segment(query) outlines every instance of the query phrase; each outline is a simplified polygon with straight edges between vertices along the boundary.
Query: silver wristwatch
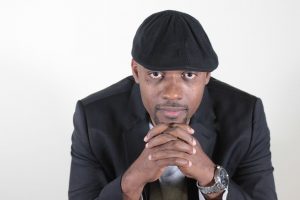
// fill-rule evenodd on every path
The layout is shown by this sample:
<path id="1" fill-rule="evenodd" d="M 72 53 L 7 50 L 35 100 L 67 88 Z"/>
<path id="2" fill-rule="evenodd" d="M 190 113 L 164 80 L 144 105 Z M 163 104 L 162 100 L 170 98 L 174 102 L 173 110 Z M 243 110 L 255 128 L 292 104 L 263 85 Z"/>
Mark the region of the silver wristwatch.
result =
<path id="1" fill-rule="evenodd" d="M 223 191 L 228 188 L 229 182 L 229 177 L 226 171 L 223 167 L 217 165 L 214 174 L 214 181 L 215 181 L 214 185 L 206 187 L 200 186 L 198 182 L 197 181 L 197 186 L 202 194 L 207 194 L 218 193 Z"/>

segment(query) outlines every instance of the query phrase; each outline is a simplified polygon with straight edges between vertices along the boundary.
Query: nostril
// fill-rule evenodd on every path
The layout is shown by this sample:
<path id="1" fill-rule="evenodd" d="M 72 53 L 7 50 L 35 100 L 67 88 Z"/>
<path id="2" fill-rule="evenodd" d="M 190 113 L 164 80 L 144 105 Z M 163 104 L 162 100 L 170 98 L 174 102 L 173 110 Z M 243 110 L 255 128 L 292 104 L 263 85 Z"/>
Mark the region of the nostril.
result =
<path id="1" fill-rule="evenodd" d="M 180 90 L 176 89 L 178 90 L 166 90 L 163 95 L 164 100 L 165 99 L 172 100 L 178 100 L 182 98 L 182 92 L 181 94 Z"/>

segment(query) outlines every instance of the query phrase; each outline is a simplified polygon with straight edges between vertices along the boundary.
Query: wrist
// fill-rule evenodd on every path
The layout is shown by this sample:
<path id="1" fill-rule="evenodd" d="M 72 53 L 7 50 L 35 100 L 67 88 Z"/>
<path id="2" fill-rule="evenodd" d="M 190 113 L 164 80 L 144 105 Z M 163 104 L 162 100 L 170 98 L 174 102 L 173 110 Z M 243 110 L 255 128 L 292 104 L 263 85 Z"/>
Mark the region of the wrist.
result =
<path id="1" fill-rule="evenodd" d="M 139 199 L 141 195 L 145 184 L 139 182 L 138 176 L 136 176 L 133 174 L 126 172 L 125 172 L 122 177 L 121 180 L 121 189 L 123 193 L 123 195 L 129 199 Z"/>
<path id="2" fill-rule="evenodd" d="M 211 186 L 215 183 L 214 178 L 215 169 L 215 165 L 212 166 L 207 168 L 205 173 L 202 172 L 203 175 L 200 177 L 199 177 L 196 179 L 199 185 L 205 187 Z"/>
<path id="3" fill-rule="evenodd" d="M 225 169 L 222 167 L 218 165 L 219 166 L 216 166 L 214 174 L 214 184 L 211 186 L 201 186 L 197 181 L 197 187 L 199 188 L 200 192 L 206 196 L 210 199 L 219 199 L 219 197 L 222 197 L 224 191 L 228 188 L 229 182 L 229 176 Z"/>

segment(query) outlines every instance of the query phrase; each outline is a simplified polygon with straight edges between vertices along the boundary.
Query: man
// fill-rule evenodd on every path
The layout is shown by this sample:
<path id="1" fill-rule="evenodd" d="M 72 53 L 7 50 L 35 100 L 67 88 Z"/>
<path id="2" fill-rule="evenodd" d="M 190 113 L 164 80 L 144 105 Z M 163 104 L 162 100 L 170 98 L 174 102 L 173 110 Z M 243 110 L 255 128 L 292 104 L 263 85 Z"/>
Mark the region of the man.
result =
<path id="1" fill-rule="evenodd" d="M 89 96 L 78 102 L 74 116 L 74 130 L 72 138 L 72 159 L 69 192 L 69 200 L 104 199 L 146 199 L 197 199 L 270 200 L 277 199 L 274 183 L 270 149 L 270 136 L 265 117 L 262 103 L 260 99 L 210 77 L 210 73 L 218 67 L 218 59 L 203 28 L 197 20 L 189 15 L 181 12 L 168 10 L 153 14 L 144 21 L 138 29 L 133 42 L 131 67 L 133 75 L 103 90 Z"/>

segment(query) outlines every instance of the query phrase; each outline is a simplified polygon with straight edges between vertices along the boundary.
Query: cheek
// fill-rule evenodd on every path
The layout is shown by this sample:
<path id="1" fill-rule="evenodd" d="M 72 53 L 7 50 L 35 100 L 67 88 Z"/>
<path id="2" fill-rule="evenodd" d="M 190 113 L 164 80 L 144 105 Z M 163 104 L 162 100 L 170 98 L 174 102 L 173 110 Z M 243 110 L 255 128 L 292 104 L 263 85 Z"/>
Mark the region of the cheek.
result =
<path id="1" fill-rule="evenodd" d="M 153 113 L 154 107 L 156 105 L 156 101 L 157 95 L 155 94 L 155 90 L 153 90 L 153 87 L 148 86 L 150 85 L 140 85 L 141 96 L 144 106 L 148 112 L 149 113 Z"/>
<path id="2" fill-rule="evenodd" d="M 188 102 L 190 111 L 190 114 L 193 115 L 198 108 L 201 102 L 203 96 L 204 88 L 204 87 L 199 88 L 199 87 L 195 89 L 193 89 L 188 95 L 187 93 L 188 98 Z"/>

